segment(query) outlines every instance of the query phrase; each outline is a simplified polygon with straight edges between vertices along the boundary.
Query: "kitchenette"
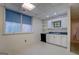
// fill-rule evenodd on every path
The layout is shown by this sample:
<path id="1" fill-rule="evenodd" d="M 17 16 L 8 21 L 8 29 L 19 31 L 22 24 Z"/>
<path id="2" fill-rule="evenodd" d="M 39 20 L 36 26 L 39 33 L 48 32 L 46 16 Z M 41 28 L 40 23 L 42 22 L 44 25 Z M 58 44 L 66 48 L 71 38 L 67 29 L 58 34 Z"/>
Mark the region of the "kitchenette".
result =
<path id="1" fill-rule="evenodd" d="M 62 47 L 67 48 L 68 38 L 68 34 L 67 27 L 68 29 L 67 25 L 68 19 L 66 11 L 65 13 L 62 13 L 49 18 L 50 19 L 47 19 L 43 20 L 43 32 L 45 33 L 41 33 L 41 41 L 42 41 L 49 44 L 58 46 Z"/>

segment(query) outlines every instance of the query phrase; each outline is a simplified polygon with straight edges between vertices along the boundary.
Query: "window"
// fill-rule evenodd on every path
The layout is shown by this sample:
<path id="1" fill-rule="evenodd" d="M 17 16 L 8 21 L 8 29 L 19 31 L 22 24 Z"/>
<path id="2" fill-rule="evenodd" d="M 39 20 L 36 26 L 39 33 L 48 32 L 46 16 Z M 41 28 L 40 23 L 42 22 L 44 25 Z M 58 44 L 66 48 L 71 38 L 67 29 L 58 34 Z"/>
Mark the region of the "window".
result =
<path id="1" fill-rule="evenodd" d="M 53 24 L 54 28 L 61 27 L 61 21 L 54 21 Z"/>
<path id="2" fill-rule="evenodd" d="M 31 19 L 32 17 L 24 15 L 22 17 L 22 32 L 31 32 L 32 30 L 32 23 Z"/>
<path id="3" fill-rule="evenodd" d="M 19 32 L 31 32 L 32 30 L 32 17 L 30 16 L 24 15 L 20 13 L 10 10 L 6 9 L 6 13 L 5 24 L 5 32 L 8 33 L 12 33 L 16 32 L 14 33 Z M 21 17 L 22 15 L 22 19 Z"/>
<path id="4" fill-rule="evenodd" d="M 21 21 L 21 18 L 19 13 L 9 10 L 6 9 L 6 23 L 4 24 L 6 24 L 5 28 L 6 26 L 5 32 L 20 32 L 20 27 L 21 23 L 20 25 Z"/>

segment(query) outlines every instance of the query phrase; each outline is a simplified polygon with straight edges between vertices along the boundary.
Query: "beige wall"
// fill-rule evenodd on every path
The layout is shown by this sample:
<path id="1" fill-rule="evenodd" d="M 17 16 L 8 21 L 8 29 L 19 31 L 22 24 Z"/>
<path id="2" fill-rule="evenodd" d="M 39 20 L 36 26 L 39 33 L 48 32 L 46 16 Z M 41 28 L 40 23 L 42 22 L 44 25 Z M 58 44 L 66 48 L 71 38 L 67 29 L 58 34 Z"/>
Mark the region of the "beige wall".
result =
<path id="1" fill-rule="evenodd" d="M 71 49 L 70 50 L 75 53 L 79 54 L 79 4 L 73 4 L 71 7 L 71 43 L 70 47 Z"/>
<path id="2" fill-rule="evenodd" d="M 6 42 L 6 41 L 2 35 L 1 35 L 3 30 L 3 26 L 4 14 L 4 7 L 0 6 L 0 54 L 2 52 L 6 52 L 6 47 L 7 49 Z"/>
<path id="3" fill-rule="evenodd" d="M 4 8 L 0 6 L 0 34 L 2 31 L 2 27 L 4 16 Z"/>
<path id="4" fill-rule="evenodd" d="M 0 52 L 6 52 L 10 54 L 15 54 L 19 51 L 23 49 L 27 49 L 31 47 L 32 46 L 36 43 L 38 43 L 40 40 L 40 34 L 42 31 L 42 21 L 39 19 L 35 17 L 34 16 L 32 20 L 33 24 L 32 22 L 32 28 L 33 32 L 32 33 L 28 33 L 22 34 L 24 33 L 19 34 L 15 34 L 13 35 L 14 34 L 8 35 L 9 34 L 4 35 L 0 34 Z M 4 15 L 3 10 L 4 10 L 3 7 L 0 7 L 0 27 L 1 29 L 0 30 L 2 31 L 2 22 L 4 18 L 3 15 Z M 25 44 L 25 40 L 27 40 L 26 42 Z M 2 13 L 1 14 L 1 12 L 2 12 Z M 28 47 L 28 48 L 27 48 L 27 47 Z"/>

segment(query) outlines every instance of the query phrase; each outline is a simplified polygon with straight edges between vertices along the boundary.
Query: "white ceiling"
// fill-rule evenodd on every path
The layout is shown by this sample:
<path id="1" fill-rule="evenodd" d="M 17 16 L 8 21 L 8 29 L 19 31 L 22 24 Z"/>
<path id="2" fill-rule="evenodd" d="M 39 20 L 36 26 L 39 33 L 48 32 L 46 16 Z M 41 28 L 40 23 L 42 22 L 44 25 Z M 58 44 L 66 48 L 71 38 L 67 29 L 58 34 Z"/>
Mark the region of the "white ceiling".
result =
<path id="1" fill-rule="evenodd" d="M 31 11 L 23 11 L 21 5 L 23 4 L 21 3 L 7 3 L 5 4 L 0 4 L 1 5 L 6 7 L 7 8 L 21 12 L 22 12 L 28 15 L 37 17 L 41 19 L 45 19 L 47 16 L 51 16 L 50 17 L 54 15 L 54 13 L 59 14 L 67 11 L 68 5 L 69 4 L 64 3 L 66 4 L 62 3 L 32 3 L 37 7 Z"/>

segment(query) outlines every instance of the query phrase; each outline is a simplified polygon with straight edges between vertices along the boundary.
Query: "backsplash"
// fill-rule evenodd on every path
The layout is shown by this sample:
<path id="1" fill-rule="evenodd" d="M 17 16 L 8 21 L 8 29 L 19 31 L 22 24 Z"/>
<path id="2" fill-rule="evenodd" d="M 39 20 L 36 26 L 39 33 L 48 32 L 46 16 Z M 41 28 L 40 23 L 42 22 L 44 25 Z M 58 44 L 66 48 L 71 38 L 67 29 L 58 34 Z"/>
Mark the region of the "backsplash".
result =
<path id="1" fill-rule="evenodd" d="M 57 29 L 48 29 L 48 32 L 67 32 L 67 28 L 59 28 Z"/>

